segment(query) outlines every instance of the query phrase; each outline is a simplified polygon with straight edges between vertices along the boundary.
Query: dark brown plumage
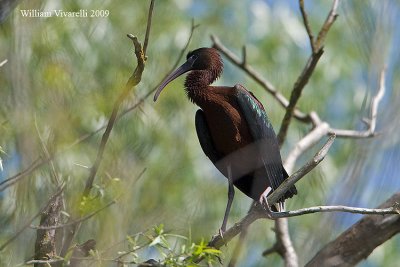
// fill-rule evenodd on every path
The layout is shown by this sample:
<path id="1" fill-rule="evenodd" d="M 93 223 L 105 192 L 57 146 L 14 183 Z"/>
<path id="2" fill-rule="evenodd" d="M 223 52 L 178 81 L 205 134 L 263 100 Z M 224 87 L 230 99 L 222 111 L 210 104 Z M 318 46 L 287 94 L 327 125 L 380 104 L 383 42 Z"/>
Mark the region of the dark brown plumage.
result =
<path id="1" fill-rule="evenodd" d="M 187 61 L 175 71 L 168 76 L 158 89 L 154 97 L 155 102 L 164 87 L 170 82 L 184 73 L 189 72 L 185 81 L 185 88 L 188 98 L 194 103 L 201 108 L 196 114 L 196 129 L 202 149 L 214 164 L 229 181 L 228 204 L 221 230 L 225 231 L 226 221 L 233 198 L 234 193 L 232 183 L 245 194 L 256 201 L 261 201 L 264 193 L 269 186 L 274 191 L 288 176 L 282 164 L 279 147 L 275 133 L 262 105 L 253 94 L 240 85 L 236 85 L 232 87 L 222 86 L 209 86 L 222 74 L 223 66 L 222 60 L 216 49 L 211 48 L 200 48 L 187 54 Z M 297 193 L 295 186 L 286 192 L 281 202 Z"/>

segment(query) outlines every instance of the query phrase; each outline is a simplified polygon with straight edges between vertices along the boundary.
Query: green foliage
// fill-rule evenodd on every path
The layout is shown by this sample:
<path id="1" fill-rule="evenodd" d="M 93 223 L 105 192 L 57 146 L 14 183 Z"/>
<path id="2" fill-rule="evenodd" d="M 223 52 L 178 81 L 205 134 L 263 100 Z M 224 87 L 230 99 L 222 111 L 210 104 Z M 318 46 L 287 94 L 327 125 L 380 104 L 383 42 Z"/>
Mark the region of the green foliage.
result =
<path id="1" fill-rule="evenodd" d="M 119 178 L 109 178 L 106 182 L 99 184 L 94 184 L 89 196 L 83 196 L 80 201 L 78 209 L 81 216 L 83 216 L 95 211 L 103 207 L 109 202 L 118 198 L 120 193 L 122 190 L 121 186 L 121 182 Z"/>
<path id="2" fill-rule="evenodd" d="M 192 267 L 205 265 L 197 263 L 201 260 L 210 266 L 220 265 L 220 259 L 221 251 L 207 246 L 203 239 L 198 243 L 194 243 L 188 238 L 181 235 L 171 234 L 165 231 L 163 225 L 159 225 L 148 231 L 131 236 L 126 236 L 128 251 L 119 251 L 120 256 L 117 261 L 125 264 L 128 263 L 138 263 L 143 262 L 147 259 L 140 258 L 140 254 L 145 254 L 146 251 L 152 251 L 156 250 L 158 255 L 152 253 L 157 260 L 159 266 L 172 267 L 177 267 L 190 266 Z"/>

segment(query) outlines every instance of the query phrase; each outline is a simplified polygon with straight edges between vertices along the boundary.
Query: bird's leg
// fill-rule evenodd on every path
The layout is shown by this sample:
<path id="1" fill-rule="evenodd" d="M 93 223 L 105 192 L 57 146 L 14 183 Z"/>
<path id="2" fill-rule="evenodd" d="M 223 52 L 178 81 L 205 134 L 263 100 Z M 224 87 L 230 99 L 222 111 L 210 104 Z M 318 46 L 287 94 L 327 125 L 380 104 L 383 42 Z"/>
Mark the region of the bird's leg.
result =
<path id="1" fill-rule="evenodd" d="M 261 205 L 266 211 L 267 217 L 270 219 L 274 219 L 272 210 L 271 209 L 268 203 L 267 197 L 268 195 L 272 190 L 272 188 L 271 187 L 267 187 L 267 188 L 261 195 L 259 199 L 259 201 Z"/>
<path id="2" fill-rule="evenodd" d="M 219 231 L 220 236 L 223 237 L 223 234 L 226 230 L 227 221 L 228 217 L 231 207 L 234 197 L 235 192 L 234 190 L 232 174 L 231 170 L 231 166 L 230 165 L 227 167 L 228 177 L 228 200 L 224 216 L 223 220 L 222 225 Z"/>

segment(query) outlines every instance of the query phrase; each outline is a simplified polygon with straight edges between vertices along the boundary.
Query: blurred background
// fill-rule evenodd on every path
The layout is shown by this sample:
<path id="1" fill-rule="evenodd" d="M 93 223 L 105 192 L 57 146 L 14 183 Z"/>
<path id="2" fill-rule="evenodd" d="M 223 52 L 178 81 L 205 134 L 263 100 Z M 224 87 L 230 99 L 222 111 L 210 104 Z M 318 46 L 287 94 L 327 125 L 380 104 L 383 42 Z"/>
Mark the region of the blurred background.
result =
<path id="1" fill-rule="evenodd" d="M 136 65 L 131 41 L 125 35 L 131 33 L 144 40 L 149 1 L 92 1 L 43 1 L 34 0 L 21 2 L 0 24 L 0 62 L 7 60 L 0 68 L 0 183 L 49 154 L 57 153 L 51 164 L 45 164 L 0 193 L 0 245 L 9 239 L 35 215 L 57 189 L 52 173 L 65 182 L 65 215 L 78 217 L 98 209 L 116 198 L 116 203 L 85 222 L 76 238 L 78 244 L 95 238 L 98 250 L 107 258 L 127 249 L 125 237 L 161 224 L 172 233 L 190 237 L 193 241 L 208 240 L 220 226 L 227 199 L 227 181 L 215 168 L 201 150 L 195 131 L 194 116 L 198 108 L 187 100 L 183 88 L 183 78 L 177 79 L 162 93 L 156 104 L 152 100 L 152 95 L 118 121 L 113 129 L 92 193 L 99 196 L 94 203 L 81 205 L 80 197 L 100 142 L 102 131 L 77 143 L 83 137 L 96 131 L 108 121 L 114 103 Z M 362 130 L 366 127 L 361 119 L 368 116 L 371 99 L 378 89 L 380 71 L 386 66 L 386 92 L 378 111 L 377 128 L 381 135 L 368 139 L 337 139 L 325 160 L 297 185 L 300 194 L 287 202 L 287 209 L 333 204 L 366 207 L 375 207 L 400 189 L 400 134 L 399 106 L 400 58 L 400 1 L 341 1 L 338 11 L 339 17 L 328 34 L 324 53 L 299 102 L 299 108 L 304 112 L 315 111 L 334 128 Z M 247 46 L 247 60 L 287 98 L 310 53 L 309 42 L 296 1 L 237 0 L 233 1 L 189 0 L 156 1 L 148 51 L 148 59 L 142 80 L 124 103 L 123 110 L 133 106 L 159 83 L 175 63 L 190 34 L 192 17 L 199 26 L 195 29 L 189 50 L 212 45 L 209 35 L 214 34 L 230 49 L 240 56 L 243 44 Z M 334 213 L 301 216 L 289 220 L 290 232 L 302 265 L 309 261 L 318 250 L 361 217 L 353 214 Z M 277 254 L 264 259 L 260 254 L 274 244 L 273 221 L 260 220 L 251 226 L 245 245 L 245 250 L 239 258 L 239 266 L 278 266 L 283 264 Z M 241 83 L 258 97 L 265 107 L 277 132 L 284 114 L 283 108 L 267 93 L 241 71 L 225 59 L 225 72 L 216 84 L 231 85 Z M 34 255 L 35 229 L 27 228 L 0 253 L 0 266 L 16 266 Z M 396 236 L 377 249 L 359 266 L 397 266 L 400 237 Z M 88 18 L 22 17 L 21 9 L 76 11 L 80 9 L 109 10 L 108 17 Z M 331 7 L 331 1 L 305 1 L 312 30 L 318 32 Z M 283 159 L 310 129 L 309 125 L 294 120 L 282 150 Z M 232 225 L 246 214 L 252 201 L 237 190 L 228 224 Z M 320 143 L 299 158 L 296 170 L 320 148 Z M 228 246 L 222 248 L 224 263 L 229 262 L 236 238 Z M 141 254 L 142 259 L 157 258 L 157 252 L 150 249 Z M 113 265 L 102 261 L 103 266 Z M 32 224 L 40 224 L 37 218 Z"/>

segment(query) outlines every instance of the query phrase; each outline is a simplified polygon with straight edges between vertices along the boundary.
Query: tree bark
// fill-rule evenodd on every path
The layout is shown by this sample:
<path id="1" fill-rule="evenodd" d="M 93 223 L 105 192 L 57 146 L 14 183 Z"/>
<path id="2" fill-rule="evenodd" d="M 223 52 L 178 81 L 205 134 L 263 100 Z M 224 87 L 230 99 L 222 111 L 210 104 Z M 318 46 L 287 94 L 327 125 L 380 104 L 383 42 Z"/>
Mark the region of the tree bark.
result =
<path id="1" fill-rule="evenodd" d="M 37 229 L 37 236 L 35 244 L 35 260 L 51 260 L 57 257 L 56 245 L 56 233 L 57 229 Z M 57 195 L 49 204 L 46 210 L 41 215 L 40 225 L 45 227 L 52 226 L 59 224 L 60 218 L 60 213 L 62 206 L 62 195 Z M 34 265 L 35 267 L 56 266 L 60 265 L 56 263 L 52 264 L 42 263 L 35 263 Z"/>

